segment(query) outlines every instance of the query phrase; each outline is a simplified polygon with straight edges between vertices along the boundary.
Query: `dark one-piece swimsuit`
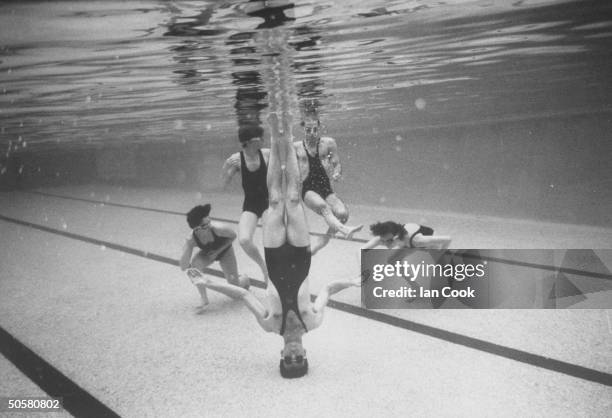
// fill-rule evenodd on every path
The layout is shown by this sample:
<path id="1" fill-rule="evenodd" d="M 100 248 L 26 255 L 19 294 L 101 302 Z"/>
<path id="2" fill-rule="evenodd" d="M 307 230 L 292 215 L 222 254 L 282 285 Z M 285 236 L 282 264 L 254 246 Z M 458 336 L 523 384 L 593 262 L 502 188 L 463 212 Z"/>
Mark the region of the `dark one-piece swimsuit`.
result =
<path id="1" fill-rule="evenodd" d="M 286 327 L 286 318 L 289 310 L 293 310 L 304 327 L 307 332 L 308 330 L 301 316 L 298 304 L 298 295 L 300 287 L 308 275 L 311 262 L 310 246 L 302 247 L 296 247 L 288 243 L 284 243 L 281 247 L 273 248 L 264 247 L 265 260 L 270 279 L 278 292 L 282 306 L 283 313 L 280 334 L 283 335 Z"/>
<path id="2" fill-rule="evenodd" d="M 211 230 L 213 237 L 213 241 L 206 244 L 202 243 L 197 236 L 194 229 L 192 235 L 195 242 L 205 256 L 210 254 L 225 245 L 231 238 L 221 237 L 217 235 Z M 231 245 L 226 248 L 226 249 L 219 253 L 215 259 L 215 261 L 219 260 L 231 247 Z"/>
<path id="3" fill-rule="evenodd" d="M 410 248 L 415 248 L 413 242 L 414 237 L 419 234 L 421 234 L 425 236 L 432 236 L 434 232 L 435 231 L 431 228 L 426 226 L 420 225 L 419 229 L 413 234 L 410 236 L 409 241 Z"/>
<path id="4" fill-rule="evenodd" d="M 243 152 L 240 152 L 241 164 L 242 185 L 244 192 L 244 200 L 242 210 L 254 213 L 259 219 L 268 207 L 267 169 L 267 167 L 261 150 L 258 150 L 260 164 L 258 169 L 254 171 L 248 170 Z"/>
<path id="5" fill-rule="evenodd" d="M 310 155 L 304 143 L 302 144 L 307 155 L 309 166 L 309 173 L 303 183 L 302 192 L 302 198 L 304 198 L 306 192 L 310 190 L 320 195 L 325 200 L 329 195 L 333 193 L 328 175 L 320 159 L 319 152 L 319 145 L 320 141 L 318 141 L 316 147 L 316 152 L 314 157 Z"/>

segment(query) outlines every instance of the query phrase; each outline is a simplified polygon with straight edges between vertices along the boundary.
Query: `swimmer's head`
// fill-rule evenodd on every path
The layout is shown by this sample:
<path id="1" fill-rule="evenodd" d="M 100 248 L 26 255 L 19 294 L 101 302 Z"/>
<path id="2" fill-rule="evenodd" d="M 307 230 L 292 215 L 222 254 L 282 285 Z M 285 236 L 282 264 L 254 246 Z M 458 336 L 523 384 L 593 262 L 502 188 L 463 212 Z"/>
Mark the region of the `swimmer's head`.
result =
<path id="1" fill-rule="evenodd" d="M 381 238 L 381 241 L 386 242 L 392 241 L 395 238 L 402 240 L 404 239 L 406 232 L 402 224 L 397 223 L 392 221 L 387 221 L 385 222 L 378 222 L 374 224 L 370 225 L 370 230 L 373 235 Z"/>
<path id="2" fill-rule="evenodd" d="M 294 341 L 286 343 L 284 348 L 281 352 L 281 358 L 279 366 L 281 376 L 285 378 L 295 378 L 304 376 L 308 371 L 308 361 L 306 357 L 306 351 L 300 342 Z"/>
<path id="3" fill-rule="evenodd" d="M 187 214 L 187 222 L 189 227 L 193 229 L 201 225 L 204 220 L 209 216 L 211 209 L 211 204 L 206 204 L 204 205 L 200 205 L 196 206 L 190 210 Z"/>
<path id="4" fill-rule="evenodd" d="M 264 132 L 262 127 L 258 125 L 246 125 L 240 127 L 238 135 L 241 146 L 244 148 L 252 144 L 257 144 L 258 148 L 262 146 Z"/>
<path id="5" fill-rule="evenodd" d="M 316 116 L 308 116 L 300 123 L 303 128 L 307 139 L 316 139 L 320 138 L 320 122 Z"/>

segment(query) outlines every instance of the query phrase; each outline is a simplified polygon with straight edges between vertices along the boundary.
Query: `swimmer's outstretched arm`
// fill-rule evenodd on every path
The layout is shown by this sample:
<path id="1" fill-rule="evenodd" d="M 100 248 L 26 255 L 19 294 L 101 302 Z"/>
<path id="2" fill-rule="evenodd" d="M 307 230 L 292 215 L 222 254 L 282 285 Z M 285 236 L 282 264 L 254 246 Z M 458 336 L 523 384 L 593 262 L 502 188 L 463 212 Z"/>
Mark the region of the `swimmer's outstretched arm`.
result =
<path id="1" fill-rule="evenodd" d="M 376 236 L 371 239 L 365 244 L 360 248 L 363 249 L 371 249 L 377 247 L 379 244 L 380 246 L 381 241 L 380 237 Z"/>
<path id="2" fill-rule="evenodd" d="M 241 287 L 224 282 L 216 282 L 207 277 L 199 270 L 195 268 L 188 268 L 187 273 L 194 284 L 200 284 L 209 289 L 216 291 L 234 299 L 242 300 L 247 307 L 254 315 L 261 326 L 266 330 L 268 330 L 264 323 L 265 318 L 268 316 L 268 310 L 260 300 L 256 298 L 253 294 Z"/>
<path id="3" fill-rule="evenodd" d="M 319 313 L 323 311 L 329 300 L 331 296 L 349 287 L 361 287 L 361 277 L 352 279 L 336 281 L 326 284 L 320 291 L 315 300 L 313 304 L 313 309 L 315 313 Z"/>
<path id="4" fill-rule="evenodd" d="M 182 271 L 187 270 L 190 266 L 191 258 L 193 250 L 196 245 L 194 240 L 191 236 L 186 239 L 182 250 L 182 254 L 179 261 L 179 266 Z"/>
<path id="5" fill-rule="evenodd" d="M 424 248 L 445 250 L 449 247 L 451 240 L 451 236 L 426 236 L 419 234 L 413 238 L 413 243 L 417 248 L 420 247 Z"/>

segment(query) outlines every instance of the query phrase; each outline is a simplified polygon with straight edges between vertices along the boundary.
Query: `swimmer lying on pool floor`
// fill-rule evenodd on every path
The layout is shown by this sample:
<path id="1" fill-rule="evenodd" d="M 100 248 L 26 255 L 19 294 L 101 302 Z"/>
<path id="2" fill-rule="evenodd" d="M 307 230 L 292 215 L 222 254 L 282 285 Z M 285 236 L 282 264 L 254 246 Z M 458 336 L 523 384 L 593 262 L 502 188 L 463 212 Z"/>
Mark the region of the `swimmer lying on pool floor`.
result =
<path id="1" fill-rule="evenodd" d="M 361 247 L 364 249 L 369 249 L 374 248 L 380 245 L 390 248 L 418 248 L 446 250 L 449 246 L 451 241 L 451 237 L 434 235 L 434 230 L 429 227 L 413 223 L 402 224 L 391 221 L 373 223 L 370 227 L 373 238 Z"/>
<path id="2" fill-rule="evenodd" d="M 324 286 L 313 303 L 311 302 L 308 276 L 311 260 L 310 237 L 299 189 L 300 178 L 296 155 L 290 140 L 290 116 L 284 111 L 282 137 L 281 135 L 276 114 L 272 114 L 268 117 L 272 143 L 267 178 L 269 193 L 269 207 L 263 222 L 263 238 L 265 259 L 270 279 L 266 291 L 266 301 L 262 302 L 244 288 L 216 281 L 204 276 L 198 269 L 189 269 L 188 273 L 194 283 L 222 293 L 233 298 L 241 299 L 255 316 L 258 322 L 264 330 L 281 334 L 284 339 L 285 345 L 281 353 L 280 372 L 283 377 L 299 377 L 307 374 L 308 366 L 305 350 L 302 345 L 303 334 L 319 326 L 322 322 L 324 310 L 330 296 L 350 286 L 360 286 L 360 279 L 331 282 Z"/>

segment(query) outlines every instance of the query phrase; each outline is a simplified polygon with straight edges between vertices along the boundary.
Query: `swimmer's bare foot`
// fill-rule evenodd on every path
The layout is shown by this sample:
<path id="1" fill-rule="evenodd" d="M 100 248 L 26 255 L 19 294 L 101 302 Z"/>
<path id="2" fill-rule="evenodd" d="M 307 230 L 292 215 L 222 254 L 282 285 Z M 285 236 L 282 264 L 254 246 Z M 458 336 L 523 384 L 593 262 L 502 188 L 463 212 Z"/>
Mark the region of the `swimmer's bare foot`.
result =
<path id="1" fill-rule="evenodd" d="M 348 240 L 350 240 L 355 233 L 359 231 L 363 228 L 363 224 L 352 227 L 346 226 L 345 225 L 346 230 L 345 234 L 345 238 Z"/>
<path id="2" fill-rule="evenodd" d="M 196 315 L 200 315 L 204 314 L 207 310 L 209 306 L 209 305 L 208 301 L 207 303 L 203 303 L 195 308 L 195 313 Z"/>

